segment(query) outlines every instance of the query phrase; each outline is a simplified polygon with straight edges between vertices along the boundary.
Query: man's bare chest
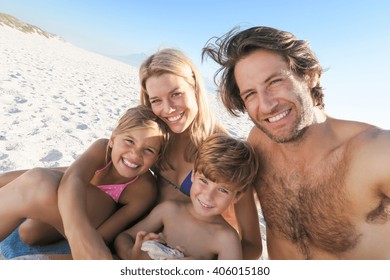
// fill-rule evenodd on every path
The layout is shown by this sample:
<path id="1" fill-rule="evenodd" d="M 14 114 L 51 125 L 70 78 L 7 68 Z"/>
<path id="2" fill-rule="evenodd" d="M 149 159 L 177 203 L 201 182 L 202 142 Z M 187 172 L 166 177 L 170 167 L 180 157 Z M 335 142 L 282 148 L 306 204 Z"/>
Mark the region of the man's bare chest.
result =
<path id="1" fill-rule="evenodd" d="M 334 254 L 340 254 L 352 248 L 356 245 L 358 238 L 355 228 L 350 219 L 349 208 L 350 204 L 345 186 L 348 169 L 347 159 L 341 154 L 331 156 L 316 164 L 312 163 L 303 164 L 297 161 L 293 164 L 288 161 L 274 160 L 270 157 L 266 162 L 259 184 L 257 188 L 264 216 L 268 227 L 299 247 L 302 253 L 306 258 L 310 258 L 310 249 L 314 247 Z"/>

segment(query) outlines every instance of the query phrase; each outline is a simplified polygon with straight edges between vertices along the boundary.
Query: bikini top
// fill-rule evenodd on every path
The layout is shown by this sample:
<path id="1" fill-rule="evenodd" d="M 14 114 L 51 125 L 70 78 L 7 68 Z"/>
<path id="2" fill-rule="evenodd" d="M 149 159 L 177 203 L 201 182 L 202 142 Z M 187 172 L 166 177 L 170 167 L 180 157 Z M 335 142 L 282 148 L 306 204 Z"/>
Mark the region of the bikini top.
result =
<path id="1" fill-rule="evenodd" d="M 157 178 L 162 180 L 169 185 L 175 189 L 178 189 L 183 193 L 188 196 L 190 196 L 190 191 L 192 184 L 191 178 L 192 174 L 192 172 L 191 170 L 180 186 L 177 185 L 173 183 L 169 180 L 164 177 L 159 173 L 155 173 L 157 174 Z"/>
<path id="2" fill-rule="evenodd" d="M 119 199 L 119 198 L 121 194 L 127 186 L 135 182 L 139 177 L 140 176 L 136 176 L 136 177 L 129 181 L 121 184 L 116 184 L 102 185 L 96 186 L 110 196 L 114 201 L 118 203 Z M 112 163 L 112 161 L 110 161 L 107 165 L 103 167 L 103 168 L 96 171 L 95 174 L 99 174 L 100 173 L 104 170 L 108 168 Z"/>

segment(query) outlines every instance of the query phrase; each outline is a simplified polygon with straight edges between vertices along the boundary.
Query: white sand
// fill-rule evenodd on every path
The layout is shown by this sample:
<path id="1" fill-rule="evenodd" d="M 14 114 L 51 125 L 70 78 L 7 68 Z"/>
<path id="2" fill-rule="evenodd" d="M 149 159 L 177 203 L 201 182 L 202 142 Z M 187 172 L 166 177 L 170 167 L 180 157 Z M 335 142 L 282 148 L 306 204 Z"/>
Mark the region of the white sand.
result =
<path id="1" fill-rule="evenodd" d="M 0 26 L 0 151 L 0 172 L 16 169 L 38 166 L 50 167 L 68 165 L 96 139 L 109 136 L 115 123 L 126 109 L 139 103 L 138 69 L 131 66 L 79 48 L 59 39 L 51 39 L 35 34 L 26 34 L 5 26 Z M 227 128 L 235 132 L 244 138 L 252 127 L 247 119 L 230 117 L 222 105 L 217 104 L 216 94 L 209 94 L 219 119 Z"/>
<path id="2" fill-rule="evenodd" d="M 47 38 L 41 35 L 24 33 L 0 24 L 0 173 L 7 171 L 41 166 L 45 167 L 68 166 L 96 139 L 110 136 L 111 131 L 119 117 L 126 109 L 139 103 L 138 69 L 131 66 L 79 48 L 58 38 Z M 235 132 L 241 137 L 246 137 L 251 127 L 251 122 L 245 117 L 239 118 L 231 117 L 218 101 L 214 93 L 210 93 L 210 99 L 219 120 L 228 129 Z"/>

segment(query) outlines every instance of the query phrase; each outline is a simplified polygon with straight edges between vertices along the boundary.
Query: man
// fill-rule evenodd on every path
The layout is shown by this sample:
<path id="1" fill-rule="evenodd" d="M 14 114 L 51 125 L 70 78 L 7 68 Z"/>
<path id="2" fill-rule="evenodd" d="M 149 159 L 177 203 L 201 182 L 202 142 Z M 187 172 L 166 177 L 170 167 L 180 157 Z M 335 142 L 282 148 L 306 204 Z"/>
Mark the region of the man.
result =
<path id="1" fill-rule="evenodd" d="M 269 259 L 390 259 L 390 132 L 368 124 L 334 119 L 324 113 L 323 93 L 320 84 L 322 69 L 315 55 L 310 49 L 307 42 L 296 38 L 293 34 L 267 27 L 254 27 L 240 32 L 232 31 L 203 48 L 203 56 L 208 55 L 221 65 L 220 95 L 225 106 L 234 114 L 247 111 L 255 125 L 247 139 L 256 149 L 262 163 L 256 190 L 267 226 L 267 240 Z"/>

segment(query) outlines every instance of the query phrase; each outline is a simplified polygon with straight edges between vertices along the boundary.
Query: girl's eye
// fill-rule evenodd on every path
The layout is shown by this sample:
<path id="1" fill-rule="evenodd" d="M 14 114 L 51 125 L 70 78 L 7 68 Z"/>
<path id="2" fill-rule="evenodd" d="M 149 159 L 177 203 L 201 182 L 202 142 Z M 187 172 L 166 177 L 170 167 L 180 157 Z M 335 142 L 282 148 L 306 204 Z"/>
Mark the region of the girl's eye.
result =
<path id="1" fill-rule="evenodd" d="M 134 141 L 131 139 L 126 139 L 126 141 L 125 139 L 126 143 L 130 144 L 134 144 Z"/>
<path id="2" fill-rule="evenodd" d="M 149 148 L 148 148 L 144 150 L 146 153 L 151 154 L 155 154 L 154 150 Z"/>

